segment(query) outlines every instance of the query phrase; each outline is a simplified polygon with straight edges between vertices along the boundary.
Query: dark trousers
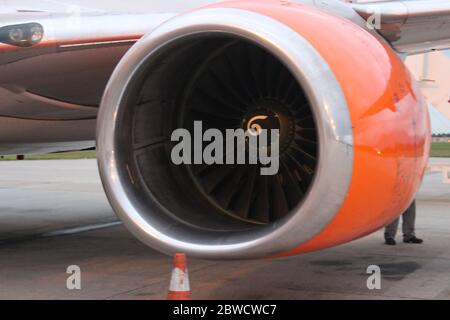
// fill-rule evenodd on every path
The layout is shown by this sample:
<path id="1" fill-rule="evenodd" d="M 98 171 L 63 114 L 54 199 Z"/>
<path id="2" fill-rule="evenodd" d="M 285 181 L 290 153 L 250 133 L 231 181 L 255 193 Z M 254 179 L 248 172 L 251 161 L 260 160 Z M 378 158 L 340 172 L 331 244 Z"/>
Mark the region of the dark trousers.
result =
<path id="1" fill-rule="evenodd" d="M 404 239 L 409 239 L 415 236 L 415 229 L 416 207 L 415 200 L 411 205 L 402 215 L 402 230 Z M 394 239 L 396 235 L 399 223 L 400 217 L 393 222 L 385 227 L 385 234 L 384 232 L 385 239 L 391 238 Z"/>

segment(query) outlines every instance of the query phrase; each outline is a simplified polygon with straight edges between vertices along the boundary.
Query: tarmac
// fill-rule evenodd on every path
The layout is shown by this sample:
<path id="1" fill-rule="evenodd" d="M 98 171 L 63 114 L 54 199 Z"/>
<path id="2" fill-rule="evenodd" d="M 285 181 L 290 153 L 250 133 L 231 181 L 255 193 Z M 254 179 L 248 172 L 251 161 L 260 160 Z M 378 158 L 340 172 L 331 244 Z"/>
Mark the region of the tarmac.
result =
<path id="1" fill-rule="evenodd" d="M 26 161 L 0 162 L 0 299 L 164 299 L 169 285 L 172 259 L 147 247 L 134 238 L 117 220 L 104 195 L 94 160 L 55 160 L 51 161 Z M 383 245 L 382 230 L 354 242 L 331 249 L 279 260 L 237 261 L 207 261 L 188 259 L 189 272 L 194 299 L 450 299 L 450 184 L 444 184 L 441 172 L 430 172 L 425 177 L 424 184 L 417 197 L 417 234 L 425 240 L 424 245 L 399 244 L 394 247 Z M 68 278 L 67 267 L 77 265 L 81 270 L 81 290 L 67 290 L 66 283 Z M 367 283 L 369 276 L 367 269 L 372 264 L 381 268 L 381 290 L 368 290 Z M 450 159 L 430 159 L 433 166 L 450 166 Z"/>

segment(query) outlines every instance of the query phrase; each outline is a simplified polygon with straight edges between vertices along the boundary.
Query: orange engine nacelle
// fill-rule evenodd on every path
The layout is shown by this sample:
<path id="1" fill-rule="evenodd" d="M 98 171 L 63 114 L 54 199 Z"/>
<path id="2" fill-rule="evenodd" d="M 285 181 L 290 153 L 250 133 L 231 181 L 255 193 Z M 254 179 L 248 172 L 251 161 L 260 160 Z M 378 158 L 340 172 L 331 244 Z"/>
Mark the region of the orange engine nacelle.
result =
<path id="1" fill-rule="evenodd" d="M 198 9 L 169 20 L 137 43 L 124 58 L 111 78 L 101 106 L 97 139 L 100 171 L 107 195 L 117 214 L 137 237 L 154 248 L 170 253 L 180 251 L 204 258 L 246 258 L 287 255 L 326 248 L 353 240 L 379 229 L 400 215 L 411 203 L 421 183 L 428 159 L 430 128 L 426 104 L 409 72 L 393 50 L 381 39 L 352 22 L 310 6 L 282 1 L 232 1 Z M 190 129 L 193 120 L 201 120 L 210 128 L 235 128 L 246 122 L 247 117 L 262 113 L 279 121 L 281 146 L 280 171 L 274 178 L 255 175 L 254 167 L 175 165 L 170 160 L 170 133 L 181 127 Z"/>

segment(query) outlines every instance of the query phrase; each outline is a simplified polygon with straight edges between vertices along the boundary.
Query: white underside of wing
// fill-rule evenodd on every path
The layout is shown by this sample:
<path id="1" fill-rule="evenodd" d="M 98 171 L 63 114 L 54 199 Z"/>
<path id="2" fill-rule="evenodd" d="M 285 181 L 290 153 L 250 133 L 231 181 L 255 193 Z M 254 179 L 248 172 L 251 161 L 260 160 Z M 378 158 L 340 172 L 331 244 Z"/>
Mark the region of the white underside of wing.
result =
<path id="1" fill-rule="evenodd" d="M 377 1 L 363 2 L 359 1 L 353 4 L 353 8 L 364 18 L 373 22 L 378 20 L 379 33 L 399 52 L 404 53 L 411 54 L 450 48 L 450 0 L 402 0 L 400 1 Z"/>

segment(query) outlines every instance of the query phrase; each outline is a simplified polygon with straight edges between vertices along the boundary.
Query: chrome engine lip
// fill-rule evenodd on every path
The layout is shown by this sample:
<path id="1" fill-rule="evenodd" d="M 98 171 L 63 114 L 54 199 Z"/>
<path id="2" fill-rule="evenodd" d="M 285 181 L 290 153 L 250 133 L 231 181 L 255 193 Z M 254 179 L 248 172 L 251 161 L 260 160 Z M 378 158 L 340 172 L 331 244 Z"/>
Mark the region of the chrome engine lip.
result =
<path id="1" fill-rule="evenodd" d="M 143 242 L 153 248 L 166 253 L 183 252 L 196 257 L 211 259 L 245 259 L 272 256 L 288 251 L 310 240 L 328 225 L 340 209 L 345 198 L 351 181 L 353 169 L 353 140 L 351 120 L 345 97 L 339 83 L 328 64 L 306 39 L 279 21 L 261 14 L 240 9 L 222 8 L 209 8 L 191 12 L 168 21 L 143 38 L 127 53 L 114 72 L 105 91 L 98 118 L 97 133 L 98 162 L 101 178 L 108 198 L 115 212 L 129 230 Z M 319 159 L 315 178 L 306 197 L 290 215 L 272 224 L 244 231 L 208 231 L 181 224 L 171 217 L 158 214 L 142 215 L 143 206 L 135 195 L 129 192 L 132 182 L 123 178 L 127 169 L 119 160 L 117 135 L 118 125 L 116 120 L 126 94 L 128 85 L 158 50 L 171 42 L 184 37 L 213 32 L 229 34 L 249 40 L 262 46 L 283 62 L 291 71 L 303 88 L 311 104 L 318 129 L 319 143 Z M 165 209 L 159 208 L 161 214 Z"/>

